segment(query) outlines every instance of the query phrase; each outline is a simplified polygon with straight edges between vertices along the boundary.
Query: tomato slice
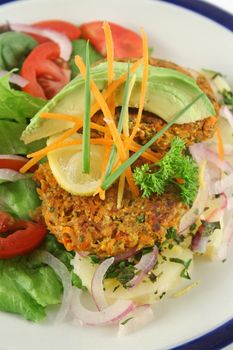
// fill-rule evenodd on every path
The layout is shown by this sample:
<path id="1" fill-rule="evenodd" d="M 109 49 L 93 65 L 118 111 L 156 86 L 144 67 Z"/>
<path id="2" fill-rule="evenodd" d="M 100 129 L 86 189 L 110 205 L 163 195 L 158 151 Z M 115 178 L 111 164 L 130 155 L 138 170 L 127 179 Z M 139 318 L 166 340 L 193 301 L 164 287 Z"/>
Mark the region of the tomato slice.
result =
<path id="1" fill-rule="evenodd" d="M 60 54 L 60 50 L 57 44 L 51 42 L 47 42 L 41 44 L 34 48 L 25 60 L 22 67 L 21 72 L 22 76 L 30 82 L 22 89 L 26 92 L 36 97 L 40 97 L 45 99 L 49 99 L 53 97 L 58 92 L 70 81 L 70 71 L 66 63 L 59 58 Z"/>
<path id="2" fill-rule="evenodd" d="M 5 212 L 1 211 L 0 212 L 0 234 L 5 232 L 9 230 L 15 222 L 15 221 L 11 215 Z"/>
<path id="3" fill-rule="evenodd" d="M 81 33 L 80 28 L 75 25 L 69 22 L 61 20 L 45 20 L 47 21 L 42 21 L 34 23 L 33 22 L 33 26 L 40 28 L 55 30 L 56 31 L 64 34 L 71 40 L 77 39 L 80 37 Z M 33 34 L 29 34 L 40 43 L 41 43 L 49 41 L 49 39 L 42 36 L 37 35 Z"/>
<path id="4" fill-rule="evenodd" d="M 125 58 L 127 57 L 138 58 L 142 56 L 142 41 L 139 35 L 132 31 L 114 23 L 109 22 L 110 28 L 111 28 L 114 46 L 114 54 L 116 58 Z M 103 21 L 96 21 L 94 22 L 89 22 L 84 24 L 80 26 L 81 36 L 87 40 L 90 40 L 91 44 L 95 47 L 95 49 L 99 52 L 104 56 L 106 56 L 106 51 L 105 38 L 103 28 Z"/>
<path id="5" fill-rule="evenodd" d="M 22 221 L 22 220 L 11 223 L 8 221 L 8 224 L 6 224 L 6 216 L 8 216 L 8 219 L 12 219 L 10 215 L 2 212 L 0 214 L 0 229 L 5 222 L 6 233 L 10 233 L 5 237 L 0 237 L 0 259 L 6 259 L 15 257 L 23 255 L 30 252 L 39 246 L 42 242 L 47 232 L 47 230 L 45 226 L 41 224 L 29 221 Z M 2 229 L 0 232 L 3 233 Z"/>
<path id="6" fill-rule="evenodd" d="M 0 155 L 0 168 L 3 169 L 11 169 L 17 171 L 19 171 L 22 166 L 26 163 L 27 163 L 28 159 L 24 157 L 20 156 L 12 155 Z"/>

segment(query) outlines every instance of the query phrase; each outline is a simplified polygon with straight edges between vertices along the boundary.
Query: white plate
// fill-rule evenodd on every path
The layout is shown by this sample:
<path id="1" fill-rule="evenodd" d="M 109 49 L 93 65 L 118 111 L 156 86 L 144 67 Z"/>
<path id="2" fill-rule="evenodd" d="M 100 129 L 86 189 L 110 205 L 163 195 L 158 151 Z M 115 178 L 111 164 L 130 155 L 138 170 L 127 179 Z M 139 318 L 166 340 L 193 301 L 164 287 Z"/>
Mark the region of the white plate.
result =
<path id="1" fill-rule="evenodd" d="M 160 305 L 155 308 L 155 319 L 153 323 L 140 331 L 124 338 L 118 339 L 115 328 L 108 328 L 74 327 L 68 323 L 57 326 L 46 323 L 38 325 L 27 322 L 16 316 L 3 313 L 0 314 L 0 347 L 9 350 L 90 350 L 98 347 L 102 350 L 117 350 L 121 349 L 134 350 L 154 350 L 171 348 L 207 333 L 220 325 L 233 318 L 233 304 L 232 300 L 233 290 L 233 250 L 226 263 L 212 263 L 204 261 L 196 263 L 194 280 L 201 280 L 200 286 L 194 289 L 187 295 L 181 298 L 162 301 Z M 229 30 L 211 20 L 178 6 L 156 1 L 138 0 L 118 0 L 117 2 L 108 0 L 87 0 L 83 1 L 73 0 L 30 0 L 5 5 L 0 8 L 0 21 L 31 22 L 42 19 L 53 18 L 68 20 L 78 23 L 99 19 L 113 21 L 138 31 L 142 25 L 148 34 L 150 45 L 155 48 L 155 55 L 194 68 L 206 67 L 226 74 L 233 85 L 233 33 Z"/>

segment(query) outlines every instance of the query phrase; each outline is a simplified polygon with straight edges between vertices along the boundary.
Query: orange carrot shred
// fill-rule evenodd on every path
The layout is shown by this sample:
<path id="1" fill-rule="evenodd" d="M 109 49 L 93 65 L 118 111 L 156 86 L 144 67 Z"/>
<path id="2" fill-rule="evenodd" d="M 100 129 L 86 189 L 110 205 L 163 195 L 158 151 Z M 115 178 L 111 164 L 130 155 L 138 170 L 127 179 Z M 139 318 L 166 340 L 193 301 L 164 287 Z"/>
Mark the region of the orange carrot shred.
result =
<path id="1" fill-rule="evenodd" d="M 224 160 L 224 150 L 222 137 L 221 132 L 219 127 L 216 128 L 217 144 L 218 152 L 220 160 Z"/>

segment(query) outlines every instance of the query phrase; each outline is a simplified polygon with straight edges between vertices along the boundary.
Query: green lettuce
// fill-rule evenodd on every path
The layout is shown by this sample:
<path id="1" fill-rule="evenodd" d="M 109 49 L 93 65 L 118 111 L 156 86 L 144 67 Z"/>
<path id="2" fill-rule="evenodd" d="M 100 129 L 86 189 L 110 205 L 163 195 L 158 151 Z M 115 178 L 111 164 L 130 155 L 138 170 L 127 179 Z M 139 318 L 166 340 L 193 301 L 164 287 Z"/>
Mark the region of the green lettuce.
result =
<path id="1" fill-rule="evenodd" d="M 36 189 L 36 185 L 34 181 L 30 178 L 24 178 L 26 179 L 19 180 L 15 182 L 9 182 L 0 184 L 0 208 L 5 211 L 16 217 L 23 219 L 29 219 L 31 214 L 41 203 L 37 194 Z"/>
<path id="2" fill-rule="evenodd" d="M 16 259 L 0 260 L 0 310 L 3 311 L 14 313 L 22 315 L 25 319 L 37 322 L 43 320 L 46 316 L 46 305 L 54 305 L 61 302 L 62 289 L 62 285 L 59 279 L 53 270 L 49 267 L 39 263 L 31 257 L 24 257 Z"/>
<path id="3" fill-rule="evenodd" d="M 75 63 L 75 56 L 77 55 L 81 56 L 84 62 L 86 61 L 86 45 L 87 41 L 83 39 L 78 39 L 80 40 L 74 40 L 72 41 L 72 45 L 73 49 L 71 59 L 70 58 L 71 77 L 73 78 L 77 76 L 78 73 L 79 75 L 79 70 Z M 91 44 L 89 44 L 89 48 L 90 64 L 93 64 L 103 58 L 103 56 L 95 50 Z"/>
<path id="4" fill-rule="evenodd" d="M 0 68 L 4 70 L 11 70 L 14 68 L 20 68 L 23 62 L 30 52 L 38 45 L 37 41 L 27 34 L 16 32 L 10 31 L 12 32 L 5 32 L 0 35 Z"/>

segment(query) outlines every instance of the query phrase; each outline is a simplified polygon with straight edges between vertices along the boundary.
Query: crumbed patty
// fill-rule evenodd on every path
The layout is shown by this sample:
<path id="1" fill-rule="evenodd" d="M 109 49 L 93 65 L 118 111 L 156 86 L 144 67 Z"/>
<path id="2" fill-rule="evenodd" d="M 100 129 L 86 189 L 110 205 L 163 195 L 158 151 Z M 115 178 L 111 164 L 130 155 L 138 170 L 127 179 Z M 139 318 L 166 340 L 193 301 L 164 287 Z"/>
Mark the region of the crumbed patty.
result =
<path id="1" fill-rule="evenodd" d="M 72 195 L 58 185 L 47 163 L 39 167 L 35 174 L 35 179 L 39 185 L 38 192 L 42 202 L 42 214 L 49 230 L 55 235 L 59 242 L 63 243 L 68 250 L 87 251 L 92 254 L 96 254 L 101 257 L 114 256 L 134 248 L 138 250 L 145 247 L 154 245 L 158 241 L 163 241 L 168 228 L 173 227 L 177 229 L 182 217 L 189 208 L 182 203 L 174 185 L 160 196 L 154 195 L 149 198 L 138 197 L 134 198 L 126 186 L 121 210 L 117 208 L 117 184 L 113 185 L 106 193 L 105 201 L 100 200 L 99 196 L 84 197 Z M 177 135 L 184 140 L 187 146 L 193 143 L 202 141 L 213 137 L 215 130 L 216 118 L 209 117 L 205 119 L 194 123 L 181 124 L 175 124 L 160 137 L 151 147 L 153 151 L 157 152 L 159 159 L 169 149 L 172 138 Z M 135 140 L 140 144 L 144 144 L 167 123 L 154 114 L 144 111 L 140 125 Z M 204 76 L 199 75 L 197 79 L 198 86 L 208 95 L 214 106 L 217 114 L 219 107 L 210 86 Z M 170 62 L 151 58 L 150 64 L 157 66 L 175 69 L 185 74 L 190 75 L 188 71 Z M 133 129 L 137 113 L 137 109 L 130 109 L 129 116 L 129 130 Z M 104 124 L 102 112 L 98 112 L 92 119 L 100 124 Z M 98 137 L 103 134 L 92 130 L 92 137 Z M 119 115 L 119 108 L 116 112 L 116 120 Z"/>
<path id="2" fill-rule="evenodd" d="M 35 179 L 39 185 L 38 192 L 42 202 L 42 214 L 48 228 L 56 237 L 59 242 L 63 243 L 68 250 L 87 251 L 102 257 L 112 256 L 124 252 L 133 248 L 140 249 L 144 247 L 151 246 L 157 241 L 163 241 L 168 227 L 178 227 L 181 218 L 188 209 L 180 200 L 179 194 L 175 192 L 174 188 L 159 196 L 154 195 L 149 198 L 133 197 L 130 191 L 126 188 L 121 209 L 117 209 L 117 183 L 106 192 L 106 197 L 105 201 L 100 200 L 99 196 L 84 197 L 72 195 L 60 187 L 52 174 L 48 163 L 41 165 L 35 174 Z"/>

